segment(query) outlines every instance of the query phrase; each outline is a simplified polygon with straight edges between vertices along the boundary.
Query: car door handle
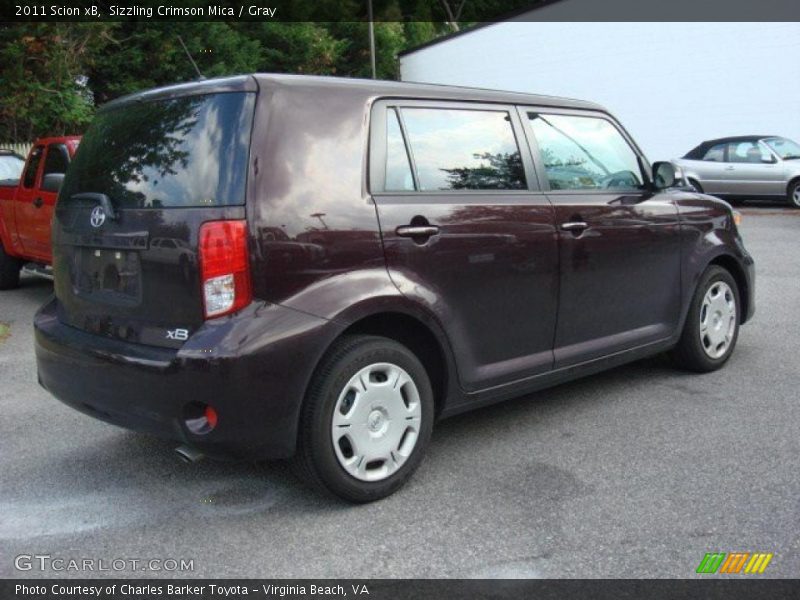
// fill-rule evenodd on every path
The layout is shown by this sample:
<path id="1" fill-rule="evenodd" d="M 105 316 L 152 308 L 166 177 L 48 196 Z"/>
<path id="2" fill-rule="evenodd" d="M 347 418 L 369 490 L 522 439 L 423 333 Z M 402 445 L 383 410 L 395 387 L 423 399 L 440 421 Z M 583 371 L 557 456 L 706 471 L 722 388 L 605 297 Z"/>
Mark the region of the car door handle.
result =
<path id="1" fill-rule="evenodd" d="M 41 208 L 39 207 L 43 206 L 43 201 L 41 197 L 37 197 L 33 202 L 33 205 L 37 208 Z"/>
<path id="2" fill-rule="evenodd" d="M 401 237 L 420 238 L 425 238 L 430 237 L 439 233 L 439 227 L 430 225 L 420 226 L 407 225 L 405 226 L 401 226 L 396 229 L 396 234 Z"/>
<path id="3" fill-rule="evenodd" d="M 731 166 L 724 167 L 726 171 L 731 171 L 735 170 L 735 167 Z"/>
<path id="4" fill-rule="evenodd" d="M 588 224 L 586 222 L 578 221 L 571 221 L 560 224 L 561 229 L 565 231 L 579 232 L 583 231 L 588 228 Z"/>

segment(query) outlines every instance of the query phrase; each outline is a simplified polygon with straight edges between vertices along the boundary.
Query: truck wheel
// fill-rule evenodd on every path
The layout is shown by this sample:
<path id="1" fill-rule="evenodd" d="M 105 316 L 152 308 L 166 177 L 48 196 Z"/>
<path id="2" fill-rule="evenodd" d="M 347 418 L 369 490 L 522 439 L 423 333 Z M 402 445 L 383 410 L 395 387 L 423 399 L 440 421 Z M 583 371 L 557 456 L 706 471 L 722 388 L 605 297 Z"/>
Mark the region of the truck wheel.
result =
<path id="1" fill-rule="evenodd" d="M 795 181 L 789 186 L 788 193 L 787 197 L 788 197 L 789 204 L 795 208 L 800 208 L 800 179 Z"/>
<path id="2" fill-rule="evenodd" d="M 720 266 L 712 265 L 706 270 L 701 278 L 691 304 L 680 340 L 672 353 L 679 366 L 697 372 L 708 372 L 721 368 L 731 355 L 738 339 L 740 316 L 740 302 L 737 284 L 729 272 Z"/>
<path id="3" fill-rule="evenodd" d="M 0 290 L 5 290 L 17 288 L 19 286 L 20 272 L 22 265 L 22 261 L 14 257 L 8 255 L 5 251 L 2 242 L 0 242 Z"/>
<path id="4" fill-rule="evenodd" d="M 393 493 L 405 483 L 420 464 L 431 434 L 434 414 L 432 387 L 425 368 L 408 348 L 390 339 L 376 336 L 354 335 L 345 337 L 335 343 L 322 361 L 313 378 L 302 410 L 295 467 L 300 477 L 317 488 L 352 502 L 364 503 L 380 499 Z"/>

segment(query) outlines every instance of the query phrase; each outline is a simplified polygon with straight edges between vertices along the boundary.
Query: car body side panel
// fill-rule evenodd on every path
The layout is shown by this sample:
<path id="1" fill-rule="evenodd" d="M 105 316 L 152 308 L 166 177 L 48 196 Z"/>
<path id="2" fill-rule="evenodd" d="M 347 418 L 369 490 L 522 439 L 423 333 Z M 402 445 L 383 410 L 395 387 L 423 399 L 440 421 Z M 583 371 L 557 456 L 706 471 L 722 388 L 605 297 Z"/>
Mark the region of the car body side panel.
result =
<path id="1" fill-rule="evenodd" d="M 334 317 L 336 301 L 330 297 L 340 291 L 342 303 L 354 288 L 325 282 L 342 282 L 352 275 L 357 287 L 367 294 L 385 285 L 388 280 L 375 207 L 364 186 L 363 173 L 366 164 L 368 113 L 363 93 L 345 90 L 334 95 L 323 95 L 312 89 L 273 84 L 260 91 L 252 138 L 248 200 L 249 225 L 252 236 L 251 261 L 254 296 L 328 318 Z"/>

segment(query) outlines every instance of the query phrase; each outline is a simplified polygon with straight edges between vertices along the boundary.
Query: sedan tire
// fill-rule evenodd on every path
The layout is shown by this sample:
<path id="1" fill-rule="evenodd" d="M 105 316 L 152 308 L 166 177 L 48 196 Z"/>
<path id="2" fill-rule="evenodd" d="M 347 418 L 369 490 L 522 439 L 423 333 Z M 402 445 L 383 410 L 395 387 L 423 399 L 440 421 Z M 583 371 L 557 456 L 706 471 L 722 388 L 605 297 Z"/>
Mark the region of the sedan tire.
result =
<path id="1" fill-rule="evenodd" d="M 404 484 L 420 464 L 432 432 L 434 412 L 432 387 L 425 368 L 409 349 L 391 339 L 375 336 L 356 335 L 345 337 L 336 342 L 323 359 L 312 380 L 302 411 L 297 455 L 294 464 L 297 474 L 312 486 L 352 502 L 362 503 L 374 501 L 392 494 Z"/>
<path id="2" fill-rule="evenodd" d="M 795 208 L 800 208 L 800 179 L 793 182 L 789 185 L 787 197 L 789 204 Z"/>
<path id="3" fill-rule="evenodd" d="M 686 369 L 698 372 L 708 372 L 721 368 L 730 357 L 737 342 L 740 322 L 741 306 L 737 284 L 728 270 L 716 265 L 710 265 L 702 275 L 692 300 L 681 337 L 672 354 L 678 365 Z"/>

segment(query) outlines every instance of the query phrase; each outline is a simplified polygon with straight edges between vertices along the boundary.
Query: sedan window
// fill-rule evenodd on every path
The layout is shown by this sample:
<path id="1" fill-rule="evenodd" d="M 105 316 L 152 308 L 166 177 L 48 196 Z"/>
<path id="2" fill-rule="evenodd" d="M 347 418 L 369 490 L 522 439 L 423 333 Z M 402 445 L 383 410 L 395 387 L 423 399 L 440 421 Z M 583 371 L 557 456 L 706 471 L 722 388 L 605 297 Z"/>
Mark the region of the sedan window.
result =
<path id="1" fill-rule="evenodd" d="M 725 158 L 725 144 L 718 144 L 711 147 L 706 153 L 703 158 L 704 161 L 719 162 L 724 162 Z"/>
<path id="2" fill-rule="evenodd" d="M 730 144 L 728 150 L 728 162 L 741 163 L 750 163 L 757 164 L 765 162 L 772 162 L 772 158 L 767 151 L 756 142 L 747 141 L 745 142 L 735 142 Z"/>

